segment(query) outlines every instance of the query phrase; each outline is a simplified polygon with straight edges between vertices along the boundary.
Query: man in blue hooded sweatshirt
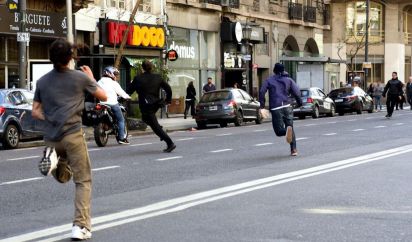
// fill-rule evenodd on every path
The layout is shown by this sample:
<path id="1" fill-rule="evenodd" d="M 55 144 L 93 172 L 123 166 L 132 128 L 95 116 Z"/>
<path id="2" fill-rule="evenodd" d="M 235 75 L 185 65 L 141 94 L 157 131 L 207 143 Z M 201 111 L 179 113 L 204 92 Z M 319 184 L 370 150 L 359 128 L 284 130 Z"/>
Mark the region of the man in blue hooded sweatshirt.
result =
<path id="1" fill-rule="evenodd" d="M 296 84 L 284 71 L 284 67 L 281 63 L 276 63 L 273 70 L 274 75 L 268 78 L 263 84 L 260 90 L 259 95 L 260 107 L 262 110 L 265 106 L 265 95 L 268 90 L 269 92 L 269 107 L 272 117 L 272 123 L 274 131 L 277 136 L 286 136 L 286 140 L 290 145 L 292 157 L 297 155 L 295 134 L 293 128 L 293 108 L 288 97 L 291 95 L 296 99 L 298 107 L 302 105 L 302 101 L 300 95 L 300 89 Z"/>

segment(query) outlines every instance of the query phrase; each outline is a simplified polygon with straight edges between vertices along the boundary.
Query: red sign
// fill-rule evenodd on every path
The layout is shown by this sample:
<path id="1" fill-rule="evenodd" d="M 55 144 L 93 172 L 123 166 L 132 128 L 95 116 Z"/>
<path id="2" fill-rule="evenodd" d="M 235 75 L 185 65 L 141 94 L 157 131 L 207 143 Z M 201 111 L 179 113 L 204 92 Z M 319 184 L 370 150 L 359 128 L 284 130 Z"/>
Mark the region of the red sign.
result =
<path id="1" fill-rule="evenodd" d="M 169 61 L 176 61 L 178 58 L 178 54 L 176 50 L 170 50 L 167 52 L 167 56 L 166 56 Z"/>
<path id="2" fill-rule="evenodd" d="M 146 26 L 132 25 L 129 30 L 127 37 L 127 44 L 130 46 L 141 46 L 148 47 L 163 48 L 165 44 L 165 34 L 163 28 L 156 27 L 152 26 Z M 128 25 L 127 23 L 107 22 L 106 25 L 106 35 L 108 44 L 116 45 L 120 44 L 125 33 Z"/>

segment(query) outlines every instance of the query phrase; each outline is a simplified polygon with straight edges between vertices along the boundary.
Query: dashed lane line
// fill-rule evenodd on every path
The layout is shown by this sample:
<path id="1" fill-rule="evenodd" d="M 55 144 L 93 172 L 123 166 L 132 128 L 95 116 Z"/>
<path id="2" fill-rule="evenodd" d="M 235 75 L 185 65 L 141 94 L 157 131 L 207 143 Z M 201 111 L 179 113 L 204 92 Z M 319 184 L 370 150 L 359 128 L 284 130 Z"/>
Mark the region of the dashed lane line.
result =
<path id="1" fill-rule="evenodd" d="M 384 128 L 388 126 L 384 126 L 380 125 L 382 126 L 376 126 L 373 128 Z"/>
<path id="2" fill-rule="evenodd" d="M 356 119 L 352 119 L 348 120 L 345 121 L 349 122 L 353 122 L 358 120 Z"/>
<path id="3" fill-rule="evenodd" d="M 28 182 L 32 181 L 39 180 L 43 179 L 43 177 L 36 177 L 32 178 L 18 180 L 5 182 L 0 183 L 0 186 L 5 185 L 15 184 L 19 183 Z"/>
<path id="4" fill-rule="evenodd" d="M 120 166 L 109 166 L 105 167 L 97 168 L 92 169 L 92 171 L 99 171 L 113 169 L 120 168 Z"/>
<path id="5" fill-rule="evenodd" d="M 310 138 L 308 137 L 299 137 L 301 138 L 296 138 L 296 141 L 302 140 L 306 140 Z"/>
<path id="6" fill-rule="evenodd" d="M 317 124 L 307 124 L 302 126 L 306 127 L 319 125 Z"/>
<path id="7" fill-rule="evenodd" d="M 224 136 L 229 136 L 233 134 L 231 133 L 225 133 L 221 134 L 215 135 L 219 137 Z"/>
<path id="8" fill-rule="evenodd" d="M 142 143 L 138 144 L 129 145 L 133 147 L 140 146 L 152 145 L 154 143 Z"/>
<path id="9" fill-rule="evenodd" d="M 322 135 L 326 136 L 330 136 L 337 135 L 337 133 L 327 133 Z"/>
<path id="10" fill-rule="evenodd" d="M 364 131 L 366 130 L 364 129 L 356 129 L 352 130 L 353 132 Z"/>
<path id="11" fill-rule="evenodd" d="M 404 125 L 404 123 L 396 123 L 392 126 L 397 126 Z"/>
<path id="12" fill-rule="evenodd" d="M 219 153 L 224 152 L 231 151 L 234 149 L 223 149 L 219 150 L 209 151 L 212 153 Z"/>
<path id="13" fill-rule="evenodd" d="M 180 156 L 176 156 L 174 157 L 170 157 L 155 159 L 158 161 L 165 161 L 167 160 L 180 159 L 184 157 Z"/>
<path id="14" fill-rule="evenodd" d="M 182 139 L 177 139 L 177 141 L 185 141 L 192 140 L 195 138 L 180 138 Z"/>
<path id="15" fill-rule="evenodd" d="M 274 143 L 262 143 L 260 144 L 255 144 L 254 146 L 258 147 L 263 146 L 271 145 Z"/>
<path id="16" fill-rule="evenodd" d="M 40 156 L 28 156 L 26 157 L 15 158 L 7 159 L 9 161 L 23 160 L 27 159 L 40 158 Z"/>
<path id="17" fill-rule="evenodd" d="M 99 148 L 91 148 L 93 149 L 88 149 L 89 152 L 102 150 Z"/>
<path id="18" fill-rule="evenodd" d="M 259 129 L 257 130 L 252 131 L 254 132 L 263 132 L 269 130 L 267 129 Z"/>

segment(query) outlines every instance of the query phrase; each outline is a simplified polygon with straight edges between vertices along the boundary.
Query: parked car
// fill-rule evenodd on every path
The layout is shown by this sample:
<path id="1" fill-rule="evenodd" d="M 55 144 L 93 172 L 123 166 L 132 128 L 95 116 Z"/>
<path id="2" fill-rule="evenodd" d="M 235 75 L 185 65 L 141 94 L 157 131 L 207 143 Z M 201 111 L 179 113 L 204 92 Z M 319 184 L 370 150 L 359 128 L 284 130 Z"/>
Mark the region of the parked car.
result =
<path id="1" fill-rule="evenodd" d="M 225 89 L 221 90 L 204 93 L 196 107 L 196 113 L 195 118 L 198 128 L 205 128 L 209 124 L 220 124 L 221 127 L 226 127 L 228 123 L 233 123 L 237 126 L 241 126 L 244 121 L 255 121 L 257 125 L 262 123 L 262 118 L 259 111 L 260 103 L 253 98 L 247 93 L 241 89 Z"/>
<path id="2" fill-rule="evenodd" d="M 333 99 L 336 105 L 336 110 L 340 115 L 344 115 L 345 112 L 355 112 L 358 114 L 362 114 L 363 111 L 366 110 L 371 114 L 374 110 L 374 106 L 373 99 L 363 90 L 359 87 L 346 87 L 337 89 L 331 91 L 328 96 Z"/>
<path id="3" fill-rule="evenodd" d="M 302 106 L 296 109 L 296 102 L 293 98 L 294 112 L 294 116 L 303 119 L 307 116 L 311 116 L 314 118 L 319 118 L 319 116 L 323 114 L 333 117 L 335 114 L 335 110 L 336 110 L 334 101 L 325 94 L 321 89 L 316 87 L 308 88 L 301 89 Z"/>
<path id="4" fill-rule="evenodd" d="M 34 94 L 24 89 L 0 89 L 0 139 L 4 149 L 10 149 L 17 148 L 20 141 L 27 140 L 41 139 L 42 135 L 39 130 L 36 130 L 35 121 L 32 117 L 32 105 Z"/>

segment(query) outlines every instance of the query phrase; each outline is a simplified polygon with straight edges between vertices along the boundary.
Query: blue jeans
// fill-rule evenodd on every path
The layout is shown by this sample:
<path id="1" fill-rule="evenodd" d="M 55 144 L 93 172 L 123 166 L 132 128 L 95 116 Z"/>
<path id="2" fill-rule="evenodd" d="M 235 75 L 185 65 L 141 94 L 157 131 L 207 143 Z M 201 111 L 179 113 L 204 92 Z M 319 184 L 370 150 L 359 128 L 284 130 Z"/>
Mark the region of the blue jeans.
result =
<path id="1" fill-rule="evenodd" d="M 376 111 L 378 109 L 378 105 L 379 105 L 379 109 L 382 110 L 381 98 L 380 94 L 379 96 L 374 96 L 375 102 L 375 107 Z"/>
<path id="2" fill-rule="evenodd" d="M 125 138 L 125 131 L 124 133 L 125 127 L 125 121 L 121 110 L 119 104 L 115 104 L 117 105 L 110 105 L 112 111 L 115 116 L 116 120 L 117 120 L 118 128 L 118 139 L 121 140 Z"/>
<path id="3" fill-rule="evenodd" d="M 293 111 L 292 107 L 281 108 L 283 109 L 273 110 L 269 110 L 271 111 L 273 128 L 275 133 L 278 137 L 287 135 L 286 134 L 286 130 L 287 126 L 289 126 L 293 127 Z M 292 141 L 290 145 L 291 150 L 296 148 L 296 139 L 294 129 L 293 131 L 293 136 Z"/>

